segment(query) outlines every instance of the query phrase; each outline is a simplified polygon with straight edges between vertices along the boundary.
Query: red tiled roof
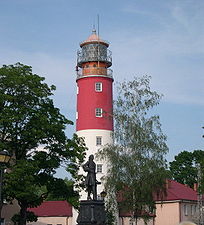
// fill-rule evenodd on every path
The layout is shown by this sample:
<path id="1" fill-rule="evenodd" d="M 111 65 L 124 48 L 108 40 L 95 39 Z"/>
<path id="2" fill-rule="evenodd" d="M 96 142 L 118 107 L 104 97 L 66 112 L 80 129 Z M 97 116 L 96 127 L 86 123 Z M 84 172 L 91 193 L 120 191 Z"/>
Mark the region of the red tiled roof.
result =
<path id="1" fill-rule="evenodd" d="M 31 211 L 35 213 L 35 215 L 43 217 L 47 216 L 50 217 L 58 216 L 71 217 L 72 215 L 72 206 L 66 201 L 45 201 L 39 206 L 35 208 L 29 208 L 28 211 Z"/>
<path id="2" fill-rule="evenodd" d="M 157 201 L 164 201 L 164 204 L 166 200 L 167 201 L 184 200 L 197 201 L 197 192 L 191 188 L 187 186 L 177 182 L 173 180 L 167 180 L 166 185 L 166 195 L 162 196 L 164 197 L 159 196 L 159 197 L 154 196 L 154 200 Z M 132 215 L 131 212 L 123 211 L 125 210 L 121 210 L 120 209 L 119 214 L 121 217 L 128 217 Z M 120 191 L 117 197 L 118 202 L 124 200 L 122 191 L 121 193 Z M 155 215 L 153 214 L 149 214 L 149 216 L 154 217 Z M 145 214 L 145 212 L 144 212 L 141 214 Z"/>
<path id="3" fill-rule="evenodd" d="M 174 200 L 192 200 L 196 201 L 197 199 L 197 192 L 195 191 L 191 188 L 187 186 L 177 182 L 173 180 L 168 180 L 167 188 L 166 193 L 167 191 L 167 195 L 162 198 L 164 199 L 156 198 L 155 200 L 171 201 Z"/>

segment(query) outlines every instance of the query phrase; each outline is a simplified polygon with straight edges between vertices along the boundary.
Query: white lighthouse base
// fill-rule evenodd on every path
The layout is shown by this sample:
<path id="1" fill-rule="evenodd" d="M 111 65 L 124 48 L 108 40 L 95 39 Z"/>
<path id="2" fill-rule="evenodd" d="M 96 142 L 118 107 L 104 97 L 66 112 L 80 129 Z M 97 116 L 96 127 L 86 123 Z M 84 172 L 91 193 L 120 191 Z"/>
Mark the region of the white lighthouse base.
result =
<path id="1" fill-rule="evenodd" d="M 100 179 L 107 174 L 107 162 L 102 161 L 98 159 L 95 156 L 98 151 L 100 149 L 104 147 L 105 145 L 114 143 L 113 142 L 113 132 L 108 130 L 92 129 L 87 129 L 89 130 L 85 130 L 77 131 L 77 135 L 84 138 L 86 145 L 86 146 L 88 149 L 86 153 L 86 161 L 87 161 L 89 156 L 92 154 L 94 155 L 94 161 L 96 164 L 96 177 L 97 181 L 102 182 L 102 184 L 97 186 L 97 192 L 99 196 L 102 191 L 104 191 L 104 185 L 102 180 Z M 81 194 L 80 192 L 81 197 L 80 200 L 85 200 L 87 199 L 87 195 L 84 190 Z M 79 174 L 83 174 L 86 175 L 86 174 L 81 167 Z M 101 146 L 99 142 L 98 144 L 100 138 L 101 138 Z"/>
<path id="2" fill-rule="evenodd" d="M 90 155 L 92 154 L 95 156 L 98 151 L 100 149 L 104 147 L 105 145 L 114 143 L 113 142 L 113 132 L 108 130 L 92 129 L 89 129 L 85 130 L 81 130 L 76 132 L 77 135 L 84 138 L 86 145 L 88 149 L 86 153 L 86 157 L 85 161 L 87 161 Z M 96 177 L 97 181 L 101 182 L 101 185 L 97 185 L 97 191 L 98 199 L 100 199 L 100 193 L 105 190 L 104 189 L 104 183 L 102 179 L 102 177 L 106 175 L 107 173 L 107 162 L 99 160 L 96 156 L 93 161 L 96 163 Z M 78 213 L 74 208 L 73 210 L 73 214 L 72 225 L 77 225 L 76 221 L 78 214 Z M 80 192 L 80 200 L 86 200 L 87 198 L 87 194 L 84 190 Z M 80 168 L 79 174 L 82 174 L 86 176 L 86 173 L 82 170 L 84 169 Z M 101 139 L 101 146 L 100 143 L 100 137 Z"/>

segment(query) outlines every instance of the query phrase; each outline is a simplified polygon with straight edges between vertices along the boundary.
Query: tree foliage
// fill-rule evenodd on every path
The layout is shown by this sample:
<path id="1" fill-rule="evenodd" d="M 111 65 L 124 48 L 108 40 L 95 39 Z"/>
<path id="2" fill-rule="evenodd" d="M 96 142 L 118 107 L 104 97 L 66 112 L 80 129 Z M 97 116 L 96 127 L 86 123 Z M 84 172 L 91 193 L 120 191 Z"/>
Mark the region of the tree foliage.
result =
<path id="1" fill-rule="evenodd" d="M 161 126 L 158 115 L 151 115 L 150 111 L 154 106 L 158 105 L 161 97 L 158 93 L 150 90 L 150 77 L 146 76 L 140 78 L 136 78 L 132 81 L 126 81 L 119 83 L 117 88 L 118 94 L 116 101 L 114 103 L 114 117 L 115 121 L 114 136 L 114 144 L 106 146 L 106 147 L 100 150 L 99 155 L 102 159 L 106 159 L 109 163 L 107 176 L 105 178 L 105 184 L 107 191 L 109 194 L 109 200 L 114 198 L 117 194 L 119 209 L 132 213 L 132 217 L 136 219 L 140 217 L 147 219 L 150 213 L 154 209 L 155 203 L 154 205 L 153 193 L 161 193 L 164 186 L 166 175 L 165 169 L 166 167 L 166 162 L 164 157 L 168 150 L 166 143 L 166 136 L 162 133 Z M 116 204 L 116 202 L 112 202 L 112 206 Z"/>
<path id="2" fill-rule="evenodd" d="M 51 190 L 48 195 L 46 199 L 48 201 L 66 200 L 73 206 L 76 208 L 80 207 L 79 206 L 79 194 L 74 188 L 74 184 L 75 184 L 73 180 L 69 180 L 68 178 L 63 179 L 65 180 L 61 180 L 62 184 L 61 185 L 57 185 L 57 187 Z"/>
<path id="3" fill-rule="evenodd" d="M 37 216 L 32 212 L 28 211 L 27 214 L 26 218 L 26 222 L 37 222 Z M 14 224 L 14 225 L 18 224 L 18 223 L 20 220 L 20 213 L 16 214 L 12 217 L 11 221 L 12 220 Z"/>
<path id="4" fill-rule="evenodd" d="M 180 152 L 176 157 L 175 155 L 175 160 L 169 163 L 170 165 L 169 170 L 170 168 L 171 175 L 173 179 L 180 183 L 185 184 L 192 188 L 193 188 L 194 184 L 198 183 L 198 164 L 200 164 L 202 170 L 204 170 L 204 151 L 200 150 L 195 150 L 192 152 L 184 151 Z"/>
<path id="5" fill-rule="evenodd" d="M 28 213 L 26 208 L 38 206 L 48 194 L 56 189 L 56 194 L 64 184 L 62 180 L 54 177 L 57 168 L 63 163 L 67 165 L 67 171 L 71 173 L 77 179 L 77 170 L 84 157 L 85 146 L 83 140 L 74 135 L 72 139 L 67 138 L 65 132 L 67 125 L 72 125 L 71 121 L 65 118 L 55 106 L 51 97 L 56 86 L 49 86 L 44 82 L 44 78 L 32 73 L 32 67 L 18 63 L 14 65 L 4 65 L 0 70 L 0 151 L 4 149 L 8 150 L 12 156 L 12 160 L 10 164 L 10 172 L 5 177 L 5 188 L 4 192 L 8 199 L 16 199 L 21 207 L 18 224 L 25 224 Z M 42 192 L 42 186 L 46 186 L 46 191 Z"/>

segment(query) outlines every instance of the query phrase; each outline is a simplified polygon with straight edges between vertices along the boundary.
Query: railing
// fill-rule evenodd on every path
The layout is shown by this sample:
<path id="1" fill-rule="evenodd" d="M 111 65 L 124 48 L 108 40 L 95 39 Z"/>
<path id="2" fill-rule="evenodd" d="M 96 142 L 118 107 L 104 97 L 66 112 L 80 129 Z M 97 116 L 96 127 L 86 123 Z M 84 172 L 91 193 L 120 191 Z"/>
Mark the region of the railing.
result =
<path id="1" fill-rule="evenodd" d="M 113 78 L 113 71 L 110 69 L 109 69 L 102 67 L 90 67 L 86 68 L 78 68 L 77 71 L 77 79 L 87 76 L 95 76 L 93 75 L 106 76 L 112 78 Z"/>

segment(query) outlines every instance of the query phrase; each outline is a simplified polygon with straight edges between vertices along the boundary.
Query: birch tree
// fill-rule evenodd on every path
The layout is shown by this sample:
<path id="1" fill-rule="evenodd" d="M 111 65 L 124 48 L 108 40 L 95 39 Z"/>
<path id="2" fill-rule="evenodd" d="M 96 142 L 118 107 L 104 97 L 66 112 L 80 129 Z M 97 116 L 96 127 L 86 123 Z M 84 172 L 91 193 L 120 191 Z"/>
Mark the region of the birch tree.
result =
<path id="1" fill-rule="evenodd" d="M 117 98 L 114 102 L 114 144 L 106 146 L 99 151 L 99 157 L 108 161 L 109 166 L 107 175 L 105 178 L 105 187 L 108 194 L 108 203 L 115 209 L 117 208 L 121 211 L 130 213 L 133 220 L 137 224 L 138 218 L 143 218 L 146 222 L 154 211 L 155 206 L 154 195 L 164 193 L 166 174 L 166 165 L 165 154 L 169 151 L 166 142 L 166 137 L 162 131 L 159 116 L 152 113 L 152 109 L 159 104 L 161 97 L 157 92 L 150 89 L 150 77 L 146 76 L 140 78 L 135 78 L 131 81 L 125 81 L 117 85 Z M 117 195 L 117 201 L 114 200 Z"/>

